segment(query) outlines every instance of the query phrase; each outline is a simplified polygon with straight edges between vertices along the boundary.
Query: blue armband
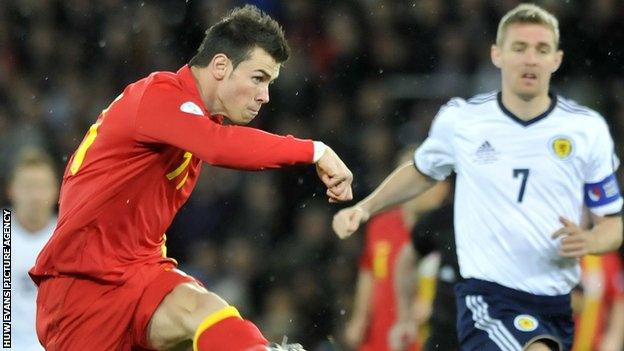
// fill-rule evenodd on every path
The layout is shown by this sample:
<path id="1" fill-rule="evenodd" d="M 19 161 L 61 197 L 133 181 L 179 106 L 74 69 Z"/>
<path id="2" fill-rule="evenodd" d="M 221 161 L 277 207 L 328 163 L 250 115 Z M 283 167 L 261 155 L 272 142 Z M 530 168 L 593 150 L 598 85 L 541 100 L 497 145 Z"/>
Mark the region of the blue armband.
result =
<path id="1" fill-rule="evenodd" d="M 602 181 L 595 183 L 588 183 L 584 185 L 584 201 L 588 208 L 593 208 L 606 205 L 618 200 L 621 196 L 617 180 L 614 173 L 602 180 Z"/>

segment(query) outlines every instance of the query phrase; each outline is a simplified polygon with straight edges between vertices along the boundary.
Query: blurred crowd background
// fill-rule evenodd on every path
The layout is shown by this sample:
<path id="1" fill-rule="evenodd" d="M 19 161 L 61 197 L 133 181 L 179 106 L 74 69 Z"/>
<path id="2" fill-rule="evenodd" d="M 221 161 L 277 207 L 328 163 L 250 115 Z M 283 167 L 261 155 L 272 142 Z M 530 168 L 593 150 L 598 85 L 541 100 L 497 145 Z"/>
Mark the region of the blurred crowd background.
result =
<path id="1" fill-rule="evenodd" d="M 293 53 L 271 90 L 271 101 L 252 125 L 269 131 L 325 141 L 343 157 L 355 175 L 356 200 L 369 192 L 394 168 L 397 151 L 422 141 L 439 106 L 453 96 L 467 97 L 499 88 L 500 78 L 488 55 L 500 16 L 520 2 L 512 0 L 356 0 L 350 1 L 260 0 L 251 2 L 272 15 L 284 26 Z M 331 231 L 331 216 L 340 208 L 327 203 L 321 185 L 310 166 L 254 174 L 206 167 L 194 193 L 168 232 L 169 255 L 178 259 L 182 268 L 235 305 L 276 341 L 285 335 L 312 350 L 332 349 L 331 343 L 338 342 L 351 306 L 361 237 L 340 242 Z M 59 176 L 90 125 L 126 85 L 158 70 L 174 71 L 186 63 L 195 52 L 207 27 L 242 1 L 214 0 L 127 1 L 119 0 L 1 0 L 0 5 L 0 164 L 3 170 L 10 169 L 18 148 L 35 145 L 49 152 L 57 163 Z M 554 77 L 555 91 L 601 112 L 609 122 L 621 158 L 624 154 L 624 2 L 619 0 L 538 1 L 560 18 L 564 64 Z M 0 197 L 2 207 L 11 206 L 4 191 Z M 8 171 L 2 171 L 0 181 L 4 185 Z"/>

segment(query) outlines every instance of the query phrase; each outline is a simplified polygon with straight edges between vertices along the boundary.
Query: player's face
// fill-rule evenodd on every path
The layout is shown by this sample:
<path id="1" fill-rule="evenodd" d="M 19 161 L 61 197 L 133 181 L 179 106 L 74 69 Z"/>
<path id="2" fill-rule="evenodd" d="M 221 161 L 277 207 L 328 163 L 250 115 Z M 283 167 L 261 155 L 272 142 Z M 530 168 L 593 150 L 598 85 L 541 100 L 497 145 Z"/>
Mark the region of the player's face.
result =
<path id="1" fill-rule="evenodd" d="M 252 121 L 258 113 L 262 105 L 269 102 L 269 84 L 275 80 L 279 75 L 280 65 L 264 50 L 260 48 L 255 48 L 248 59 L 239 63 L 237 67 L 231 71 L 230 75 L 223 80 L 219 95 L 226 116 L 235 124 L 246 124 Z"/>
<path id="2" fill-rule="evenodd" d="M 530 24 L 519 23 L 508 26 L 501 46 L 492 46 L 492 59 L 495 65 L 501 69 L 503 90 L 511 93 L 525 100 L 530 100 L 538 96 L 544 96 L 548 94 L 551 76 L 560 66 L 563 53 L 555 45 L 555 35 L 551 29 L 541 24 Z"/>
<path id="3" fill-rule="evenodd" d="M 24 166 L 16 172 L 14 179 L 9 186 L 9 196 L 15 210 L 21 212 L 27 216 L 35 216 L 48 215 L 52 212 L 55 205 L 58 193 L 58 188 L 53 171 L 49 167 L 43 166 L 36 166 Z"/>

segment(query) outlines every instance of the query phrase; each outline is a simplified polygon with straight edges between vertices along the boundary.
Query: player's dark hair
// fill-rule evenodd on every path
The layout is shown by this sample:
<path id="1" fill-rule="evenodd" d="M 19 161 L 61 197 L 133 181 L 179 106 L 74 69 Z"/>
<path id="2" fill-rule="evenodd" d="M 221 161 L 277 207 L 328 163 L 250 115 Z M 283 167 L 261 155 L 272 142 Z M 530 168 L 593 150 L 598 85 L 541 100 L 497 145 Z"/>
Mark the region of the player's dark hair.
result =
<path id="1" fill-rule="evenodd" d="M 228 15 L 212 26 L 206 31 L 206 35 L 195 56 L 190 60 L 189 65 L 204 67 L 208 65 L 216 54 L 223 53 L 232 61 L 234 68 L 241 62 L 247 59 L 255 47 L 259 47 L 265 50 L 278 64 L 286 61 L 290 54 L 290 49 L 285 38 L 283 30 L 279 24 L 268 15 L 253 5 L 246 5 L 242 7 L 233 9 Z"/>

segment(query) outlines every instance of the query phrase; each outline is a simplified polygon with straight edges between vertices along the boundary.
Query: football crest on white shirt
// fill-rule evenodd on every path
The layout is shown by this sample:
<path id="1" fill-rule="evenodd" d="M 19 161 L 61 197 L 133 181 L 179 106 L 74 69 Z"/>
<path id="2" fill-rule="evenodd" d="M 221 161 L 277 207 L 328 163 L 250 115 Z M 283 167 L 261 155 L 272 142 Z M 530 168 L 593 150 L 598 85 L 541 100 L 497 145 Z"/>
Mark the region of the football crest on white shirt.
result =
<path id="1" fill-rule="evenodd" d="M 526 314 L 521 314 L 523 315 L 519 315 L 514 318 L 514 326 L 519 330 L 525 332 L 530 332 L 536 330 L 539 325 L 539 324 L 538 320 L 534 317 L 530 315 Z"/>
<path id="2" fill-rule="evenodd" d="M 574 144 L 571 138 L 564 136 L 556 136 L 550 140 L 549 144 L 549 148 L 554 155 L 558 158 L 564 160 L 570 157 L 574 152 Z"/>
<path id="3" fill-rule="evenodd" d="M 198 105 L 193 102 L 189 101 L 182 103 L 179 109 L 183 112 L 201 116 L 205 116 L 202 110 Z"/>
<path id="4" fill-rule="evenodd" d="M 474 158 L 473 159 L 476 164 L 489 164 L 497 161 L 500 153 L 496 150 L 488 140 L 485 140 L 477 149 L 474 154 Z"/>

